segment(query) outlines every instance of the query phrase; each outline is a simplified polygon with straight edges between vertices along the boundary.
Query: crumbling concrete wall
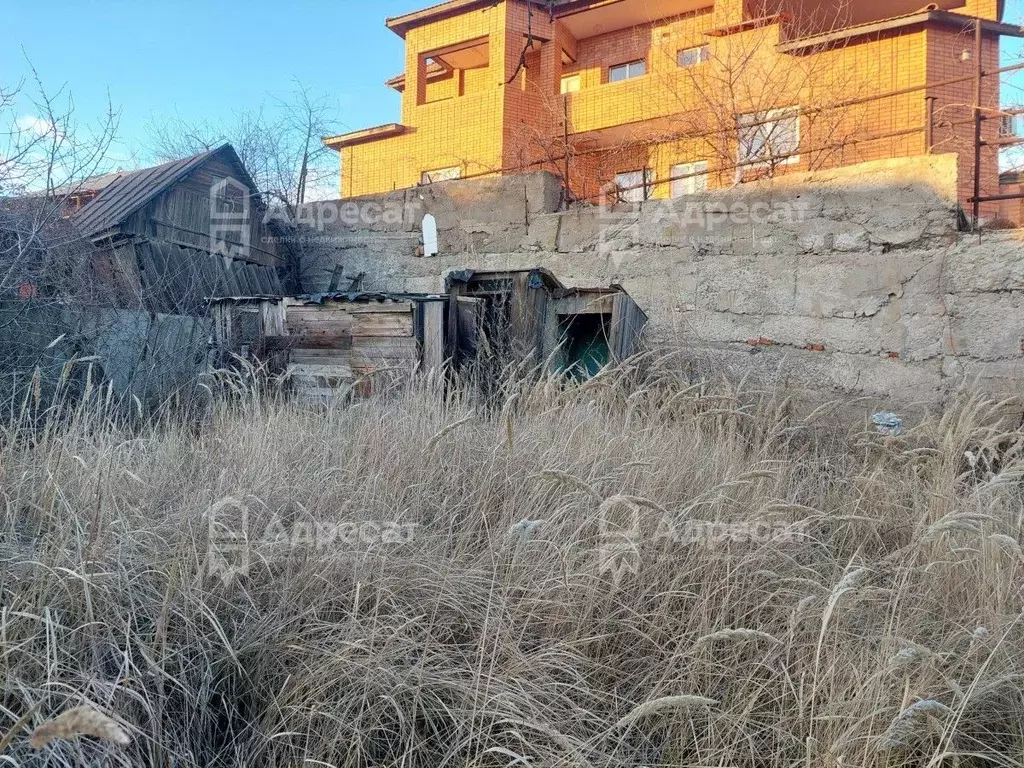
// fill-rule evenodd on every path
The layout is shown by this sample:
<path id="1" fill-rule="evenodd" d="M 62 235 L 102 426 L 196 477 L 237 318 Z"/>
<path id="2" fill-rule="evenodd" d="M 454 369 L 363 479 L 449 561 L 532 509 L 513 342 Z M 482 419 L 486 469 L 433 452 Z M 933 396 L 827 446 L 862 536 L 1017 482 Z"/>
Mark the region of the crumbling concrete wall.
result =
<path id="1" fill-rule="evenodd" d="M 455 269 L 510 269 L 546 267 L 568 284 L 586 286 L 623 285 L 650 317 L 649 338 L 652 344 L 687 348 L 695 359 L 734 377 L 752 375 L 765 384 L 902 402 L 938 403 L 963 382 L 976 383 L 998 394 L 1016 394 L 1024 383 L 1024 241 L 1017 231 L 971 234 L 958 231 L 956 162 L 953 154 L 875 162 L 823 173 L 793 175 L 763 186 L 748 186 L 675 200 L 555 212 L 559 189 L 555 178 L 540 174 L 480 182 L 455 182 L 401 192 L 407 216 L 391 229 L 344 226 L 332 228 L 325 272 L 336 262 L 344 263 L 346 275 L 365 271 L 367 290 L 441 291 L 445 272 Z M 442 253 L 430 259 L 417 257 L 419 223 L 427 212 L 437 217 Z"/>
<path id="2" fill-rule="evenodd" d="M 159 314 L 127 309 L 18 301 L 0 301 L 0 419 L 17 412 L 23 402 L 32 402 L 44 409 L 54 404 L 58 391 L 63 397 L 80 398 L 88 386 L 111 385 L 114 399 L 133 411 L 138 404 L 154 407 L 173 394 L 190 392 L 206 368 L 212 324 L 208 319 L 189 316 Z M 26 391 L 33 396 L 26 400 Z"/>
<path id="3" fill-rule="evenodd" d="M 424 292 L 439 291 L 441 272 L 454 269 L 476 256 L 514 253 L 520 250 L 534 221 L 554 215 L 562 198 L 559 180 L 547 172 L 510 177 L 448 182 L 333 203 L 339 210 L 326 217 L 309 216 L 314 225 L 324 217 L 333 222 L 319 227 L 317 256 L 303 266 L 303 290 L 313 293 L 327 290 L 337 263 L 343 265 L 346 277 L 366 272 L 365 290 Z M 441 257 L 432 259 L 415 258 L 422 243 L 422 221 L 428 213 L 436 218 Z"/>

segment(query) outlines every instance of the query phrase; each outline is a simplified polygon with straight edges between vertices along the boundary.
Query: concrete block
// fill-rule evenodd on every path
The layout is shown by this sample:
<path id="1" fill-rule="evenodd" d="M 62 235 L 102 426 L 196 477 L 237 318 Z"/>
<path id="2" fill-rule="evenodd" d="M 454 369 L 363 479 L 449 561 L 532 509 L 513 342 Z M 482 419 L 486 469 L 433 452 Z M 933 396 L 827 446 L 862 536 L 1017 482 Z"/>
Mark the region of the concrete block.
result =
<path id="1" fill-rule="evenodd" d="M 1024 360 L 992 361 L 980 361 L 959 357 L 950 357 L 947 362 L 944 381 L 947 397 L 954 397 L 959 390 L 975 391 L 980 390 L 989 393 L 997 399 L 1021 397 L 1021 382 L 1024 378 Z"/>
<path id="2" fill-rule="evenodd" d="M 558 238 L 557 250 L 564 253 L 584 251 L 590 249 L 598 249 L 601 243 L 622 240 L 626 243 L 632 243 L 637 220 L 638 212 L 614 212 L 604 211 L 594 208 L 578 208 L 563 213 Z"/>
<path id="3" fill-rule="evenodd" d="M 552 252 L 558 250 L 558 236 L 563 214 L 551 213 L 531 217 L 527 233 L 520 243 L 520 248 L 527 250 L 536 250 Z"/>
<path id="4" fill-rule="evenodd" d="M 895 258 L 889 255 L 869 252 L 847 253 L 831 252 L 803 256 L 794 286 L 796 311 L 800 314 L 825 317 L 872 316 L 881 312 L 903 296 L 905 284 L 911 280 L 924 263 L 925 256 L 918 252 Z"/>
<path id="5" fill-rule="evenodd" d="M 949 304 L 949 324 L 952 352 L 957 355 L 984 361 L 1024 361 L 1024 295 L 1017 293 L 959 295 L 951 298 Z"/>
<path id="6" fill-rule="evenodd" d="M 1019 230 L 989 233 L 961 235 L 957 244 L 942 256 L 944 260 L 943 287 L 945 291 L 954 293 L 969 292 L 1024 290 L 1024 243 Z"/>

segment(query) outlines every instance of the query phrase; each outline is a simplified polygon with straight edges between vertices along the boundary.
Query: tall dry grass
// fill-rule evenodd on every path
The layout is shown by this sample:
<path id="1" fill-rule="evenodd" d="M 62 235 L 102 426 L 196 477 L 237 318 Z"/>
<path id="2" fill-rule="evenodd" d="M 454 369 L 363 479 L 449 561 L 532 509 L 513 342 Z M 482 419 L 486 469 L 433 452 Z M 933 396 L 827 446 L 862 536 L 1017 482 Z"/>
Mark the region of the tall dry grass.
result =
<path id="1" fill-rule="evenodd" d="M 80 409 L 57 428 L 6 431 L 2 459 L 1 730 L 17 725 L 0 762 L 22 765 L 287 766 L 742 766 L 746 767 L 1019 766 L 1024 762 L 1021 433 L 1001 420 L 996 405 L 976 396 L 894 438 L 881 437 L 833 408 L 802 415 L 772 393 L 719 394 L 672 379 L 620 369 L 582 385 L 508 383 L 503 401 L 489 408 L 429 381 L 353 405 L 314 410 L 263 397 L 222 401 L 200 422 L 165 415 L 143 427 L 124 425 L 97 409 Z M 130 743 L 56 739 L 34 752 L 29 738 L 39 725 L 79 706 L 107 715 Z M 232 580 L 210 572 L 210 507 L 219 532 L 239 529 L 247 511 L 249 568 Z M 316 526 L 367 521 L 416 525 L 409 539 L 316 542 Z M 642 530 L 630 538 L 621 580 L 601 566 L 611 508 L 620 521 L 639 509 Z M 758 524 L 757 535 L 721 536 L 741 529 L 700 527 L 692 521 Z M 213 551 L 225 563 L 246 564 L 220 544 Z M 274 543 L 260 538 L 272 523 Z"/>

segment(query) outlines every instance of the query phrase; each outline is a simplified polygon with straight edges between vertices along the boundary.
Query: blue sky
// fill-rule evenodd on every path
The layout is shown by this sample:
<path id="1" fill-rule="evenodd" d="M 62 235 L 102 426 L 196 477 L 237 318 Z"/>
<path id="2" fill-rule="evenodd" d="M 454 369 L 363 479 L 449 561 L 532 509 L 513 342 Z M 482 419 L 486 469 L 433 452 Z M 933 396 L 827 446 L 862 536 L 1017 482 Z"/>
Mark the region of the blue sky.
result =
<path id="1" fill-rule="evenodd" d="M 315 93 L 326 94 L 334 101 L 339 116 L 338 133 L 399 119 L 399 94 L 383 86 L 383 80 L 400 72 L 403 65 L 402 40 L 382 26 L 384 18 L 429 5 L 435 0 L 198 0 L 52 0 L 45 4 L 25 0 L 4 0 L 4 45 L 0 47 L 0 79 L 5 85 L 27 73 L 26 55 L 50 90 L 64 85 L 75 98 L 78 118 L 84 122 L 100 117 L 108 90 L 112 101 L 121 112 L 120 136 L 114 152 L 126 164 L 146 161 L 147 125 L 177 115 L 188 121 L 229 119 L 233 110 L 256 106 L 272 95 L 287 96 L 297 78 Z M 1024 0 L 1007 0 L 1006 21 L 1024 23 Z M 1004 45 L 1004 59 L 1019 57 L 1022 46 L 1016 40 Z M 1005 88 L 1007 101 L 1024 102 L 1024 88 Z"/>
<path id="2" fill-rule="evenodd" d="M 403 41 L 384 27 L 384 18 L 431 4 L 422 0 L 216 0 L 52 0 L 44 5 L 26 0 L 3 0 L 4 43 L 0 48 L 0 81 L 6 84 L 27 73 L 26 55 L 49 90 L 65 85 L 75 99 L 77 117 L 84 122 L 101 116 L 108 89 L 113 104 L 122 111 L 117 154 L 143 156 L 149 122 L 179 115 L 187 120 L 230 118 L 231 111 L 260 105 L 270 95 L 288 96 L 296 79 L 336 101 L 340 132 L 395 120 L 399 117 L 399 95 L 382 82 L 403 70 Z"/>

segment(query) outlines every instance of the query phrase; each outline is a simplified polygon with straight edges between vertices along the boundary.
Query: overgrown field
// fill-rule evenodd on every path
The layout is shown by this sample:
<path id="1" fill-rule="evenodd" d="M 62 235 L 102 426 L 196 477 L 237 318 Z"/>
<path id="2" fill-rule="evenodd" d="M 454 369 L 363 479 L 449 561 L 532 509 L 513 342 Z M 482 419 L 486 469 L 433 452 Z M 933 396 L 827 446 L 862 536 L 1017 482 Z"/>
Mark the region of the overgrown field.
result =
<path id="1" fill-rule="evenodd" d="M 325 410 L 250 397 L 220 403 L 201 419 L 170 417 L 131 429 L 83 409 L 59 429 L 5 431 L 0 486 L 4 517 L 0 539 L 0 734 L 24 720 L 4 743 L 0 764 L 159 766 L 670 766 L 849 768 L 856 766 L 1018 766 L 1024 763 L 1021 432 L 995 405 L 975 396 L 895 437 L 879 435 L 853 403 L 802 413 L 771 393 L 714 394 L 673 379 L 618 371 L 583 384 L 513 384 L 491 409 L 427 383 L 354 405 Z M 88 737 L 32 749 L 28 739 L 41 722 L 87 704 L 117 720 L 132 741 L 121 747 Z"/>

